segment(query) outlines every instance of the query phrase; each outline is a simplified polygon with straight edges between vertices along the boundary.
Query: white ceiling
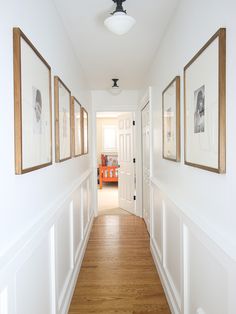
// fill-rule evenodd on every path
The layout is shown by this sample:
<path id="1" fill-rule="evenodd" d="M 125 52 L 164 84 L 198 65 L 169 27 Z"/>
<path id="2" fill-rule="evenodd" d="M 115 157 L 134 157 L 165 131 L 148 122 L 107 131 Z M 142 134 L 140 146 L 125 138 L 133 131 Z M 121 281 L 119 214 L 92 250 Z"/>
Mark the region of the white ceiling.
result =
<path id="1" fill-rule="evenodd" d="M 143 80 L 153 60 L 159 44 L 168 23 L 176 7 L 179 0 L 126 0 L 123 5 L 129 15 L 133 16 L 136 20 L 136 24 L 130 32 L 122 36 L 118 36 L 109 32 L 103 24 L 104 19 L 115 9 L 115 5 L 112 0 L 54 0 L 74 47 L 80 63 L 84 71 L 91 89 L 106 89 L 112 86 L 111 78 L 120 78 L 119 84 L 122 89 L 140 89 L 143 85 Z"/>
<path id="2" fill-rule="evenodd" d="M 97 118 L 118 118 L 118 116 L 125 113 L 126 112 L 97 112 L 96 117 Z"/>

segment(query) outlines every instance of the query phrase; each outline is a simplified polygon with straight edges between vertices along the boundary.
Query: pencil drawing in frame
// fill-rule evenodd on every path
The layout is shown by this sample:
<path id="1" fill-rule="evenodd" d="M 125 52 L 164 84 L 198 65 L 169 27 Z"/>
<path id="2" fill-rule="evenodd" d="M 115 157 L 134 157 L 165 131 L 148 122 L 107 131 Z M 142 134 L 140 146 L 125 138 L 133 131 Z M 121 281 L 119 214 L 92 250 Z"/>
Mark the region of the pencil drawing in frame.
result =
<path id="1" fill-rule="evenodd" d="M 72 103 L 71 101 L 72 109 L 71 111 L 72 115 L 72 153 L 73 157 L 77 157 L 81 155 L 82 155 L 82 119 L 81 106 L 78 100 L 74 97 L 72 97 Z"/>
<path id="2" fill-rule="evenodd" d="M 14 87 L 14 109 L 15 121 L 14 125 L 15 139 L 15 172 L 17 175 L 22 174 L 48 166 L 52 164 L 52 114 L 51 91 L 51 69 L 49 65 L 20 28 L 13 28 Z"/>
<path id="3" fill-rule="evenodd" d="M 82 112 L 83 128 L 83 154 L 88 154 L 88 114 L 84 107 L 82 107 Z"/>
<path id="4" fill-rule="evenodd" d="M 163 158 L 166 159 L 177 162 L 180 161 L 180 77 L 176 76 L 166 88 L 162 94 L 162 129 L 163 135 L 162 133 L 163 139 Z"/>
<path id="5" fill-rule="evenodd" d="M 56 162 L 61 162 L 70 159 L 72 156 L 72 145 L 71 140 L 72 136 L 71 127 L 72 123 L 71 122 L 71 92 L 59 77 L 55 75 L 54 80 L 54 90 L 55 112 L 55 138 L 56 146 L 55 150 L 56 156 Z"/>
<path id="6" fill-rule="evenodd" d="M 212 37 L 184 68 L 184 98 L 185 106 L 184 110 L 185 130 L 185 164 L 206 170 L 218 173 L 225 173 L 226 169 L 226 95 L 226 29 L 220 28 Z"/>

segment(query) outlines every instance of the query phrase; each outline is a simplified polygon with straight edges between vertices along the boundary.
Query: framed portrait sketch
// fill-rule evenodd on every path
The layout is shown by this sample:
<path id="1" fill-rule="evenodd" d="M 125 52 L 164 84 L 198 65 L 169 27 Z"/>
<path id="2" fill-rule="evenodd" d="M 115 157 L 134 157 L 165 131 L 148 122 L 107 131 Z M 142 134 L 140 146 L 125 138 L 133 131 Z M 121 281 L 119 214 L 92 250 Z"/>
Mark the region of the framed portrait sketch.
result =
<path id="1" fill-rule="evenodd" d="M 51 68 L 35 47 L 19 28 L 13 28 L 13 35 L 14 63 L 14 103 L 15 125 L 15 174 L 21 174 L 26 173 L 52 164 L 52 116 L 51 93 Z"/>
<path id="2" fill-rule="evenodd" d="M 55 111 L 55 130 L 56 152 L 56 162 L 61 162 L 71 158 L 72 156 L 72 150 L 71 139 L 72 135 L 71 128 L 71 92 L 57 75 L 54 79 L 54 89 Z"/>
<path id="3" fill-rule="evenodd" d="M 83 154 L 88 154 L 88 114 L 86 110 L 84 109 L 86 108 L 82 108 L 82 112 L 83 126 Z"/>
<path id="4" fill-rule="evenodd" d="M 185 164 L 211 171 L 219 173 L 225 173 L 226 169 L 226 160 L 225 156 L 226 148 L 226 99 L 225 95 L 226 91 L 226 29 L 220 28 L 217 32 L 184 68 L 184 85 L 185 107 L 184 111 L 185 123 Z"/>
<path id="5" fill-rule="evenodd" d="M 180 78 L 178 75 L 165 89 L 162 94 L 162 121 L 163 143 L 163 158 L 174 161 L 180 161 Z"/>
<path id="6" fill-rule="evenodd" d="M 81 115 L 82 117 L 81 110 L 81 106 L 77 99 L 74 97 L 72 97 L 72 144 L 73 156 L 76 157 L 82 155 L 82 122 Z"/>

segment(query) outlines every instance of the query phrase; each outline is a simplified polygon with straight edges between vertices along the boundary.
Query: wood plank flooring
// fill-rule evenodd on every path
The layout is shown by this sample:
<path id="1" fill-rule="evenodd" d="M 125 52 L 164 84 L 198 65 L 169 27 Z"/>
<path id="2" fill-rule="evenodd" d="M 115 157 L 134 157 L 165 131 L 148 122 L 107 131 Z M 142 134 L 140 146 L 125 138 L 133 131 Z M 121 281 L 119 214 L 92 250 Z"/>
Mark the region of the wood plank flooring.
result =
<path id="1" fill-rule="evenodd" d="M 149 237 L 143 220 L 132 215 L 106 215 L 99 216 L 95 219 L 77 283 L 71 304 L 69 314 L 75 314 L 79 313 L 84 314 L 94 313 L 109 314 L 117 313 L 124 314 L 158 313 L 167 314 L 171 313 L 168 306 L 149 248 Z"/>

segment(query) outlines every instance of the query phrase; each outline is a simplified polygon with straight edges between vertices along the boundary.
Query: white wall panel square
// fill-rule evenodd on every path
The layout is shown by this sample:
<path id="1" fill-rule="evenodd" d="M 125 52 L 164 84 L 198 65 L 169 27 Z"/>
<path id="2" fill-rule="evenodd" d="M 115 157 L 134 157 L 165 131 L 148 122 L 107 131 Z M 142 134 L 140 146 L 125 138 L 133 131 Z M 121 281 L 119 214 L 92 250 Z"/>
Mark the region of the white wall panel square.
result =
<path id="1" fill-rule="evenodd" d="M 189 231 L 188 234 L 187 248 L 188 270 L 185 272 L 187 281 L 187 292 L 189 297 L 188 308 L 188 313 L 196 313 L 197 309 L 201 308 L 206 314 L 218 314 L 229 313 L 228 308 L 228 276 L 227 271 L 225 268 L 211 251 Z"/>
<path id="2" fill-rule="evenodd" d="M 85 233 L 88 222 L 88 197 L 87 182 L 86 182 L 81 186 L 83 186 L 83 190 L 82 188 L 83 194 L 83 221 L 84 231 Z"/>
<path id="3" fill-rule="evenodd" d="M 175 298 L 180 309 L 181 306 L 181 249 L 181 228 L 180 219 L 175 207 L 169 200 L 165 200 L 164 205 L 164 235 L 163 233 L 164 239 L 164 262 L 163 262 L 166 273 Z"/>
<path id="4" fill-rule="evenodd" d="M 0 290 L 0 313 L 3 314 L 8 314 L 8 290 L 7 288 Z"/>
<path id="5" fill-rule="evenodd" d="M 59 307 L 61 303 L 64 296 L 65 290 L 68 283 L 69 276 L 71 272 L 73 260 L 72 252 L 72 248 L 71 225 L 71 212 L 70 205 L 68 202 L 64 207 L 62 212 L 56 224 L 56 262 L 57 284 L 57 294 L 59 297 Z"/>
<path id="6" fill-rule="evenodd" d="M 74 194 L 73 197 L 73 216 L 74 214 L 73 223 L 73 227 L 74 233 L 73 231 L 74 243 L 74 250 L 76 256 L 82 240 L 83 235 L 82 234 L 82 230 L 83 228 L 82 223 L 82 219 L 81 200 L 81 190 L 79 187 Z"/>
<path id="7" fill-rule="evenodd" d="M 154 240 L 158 250 L 159 258 L 162 259 L 162 197 L 161 193 L 158 188 L 153 186 L 153 231 Z"/>
<path id="8" fill-rule="evenodd" d="M 87 203 L 88 207 L 88 220 L 90 219 L 91 215 L 91 195 L 92 197 L 91 192 L 91 187 L 90 189 L 91 185 L 91 181 L 89 178 L 87 181 L 87 189 L 88 201 L 88 205 Z"/>
<path id="9" fill-rule="evenodd" d="M 46 237 L 41 243 L 34 251 L 33 253 L 19 269 L 16 274 L 15 280 L 16 302 L 16 314 L 32 314 L 52 313 L 52 292 L 51 277 L 50 242 L 49 237 Z"/>

